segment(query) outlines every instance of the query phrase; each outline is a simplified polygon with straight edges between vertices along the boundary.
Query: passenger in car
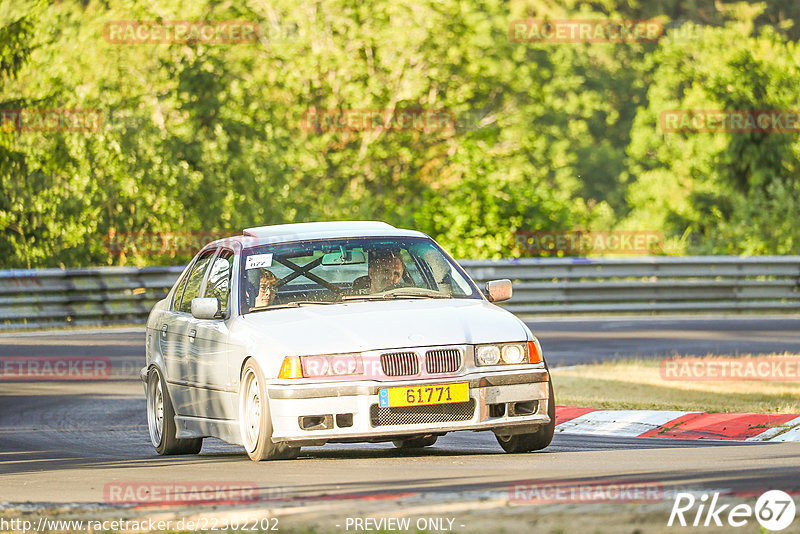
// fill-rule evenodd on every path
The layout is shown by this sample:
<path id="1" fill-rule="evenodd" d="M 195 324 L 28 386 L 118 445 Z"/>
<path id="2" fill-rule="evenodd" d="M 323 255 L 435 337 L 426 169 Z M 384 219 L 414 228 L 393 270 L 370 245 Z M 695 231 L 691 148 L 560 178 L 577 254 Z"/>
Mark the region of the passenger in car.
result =
<path id="1" fill-rule="evenodd" d="M 252 307 L 261 307 L 268 306 L 274 303 L 275 298 L 277 291 L 277 286 L 278 278 L 270 271 L 261 267 L 258 274 L 258 281 L 256 284 L 248 270 L 248 281 L 245 290 L 246 301 L 245 304 L 246 308 L 245 313 Z"/>
<path id="2" fill-rule="evenodd" d="M 367 292 L 372 293 L 380 292 L 395 287 L 402 287 L 405 283 L 405 268 L 402 259 L 398 253 L 390 250 L 377 249 L 369 252 L 368 263 L 368 275 L 360 277 L 354 280 L 352 288 L 354 292 L 359 293 Z"/>

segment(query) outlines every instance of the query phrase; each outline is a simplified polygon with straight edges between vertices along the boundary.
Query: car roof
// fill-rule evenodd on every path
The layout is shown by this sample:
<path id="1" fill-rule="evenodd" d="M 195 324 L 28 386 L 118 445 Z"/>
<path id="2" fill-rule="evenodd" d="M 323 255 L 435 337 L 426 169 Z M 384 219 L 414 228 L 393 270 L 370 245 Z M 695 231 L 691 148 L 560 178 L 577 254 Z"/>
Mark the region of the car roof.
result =
<path id="1" fill-rule="evenodd" d="M 329 222 L 318 222 L 298 223 L 264 226 L 247 228 L 243 230 L 243 235 L 218 240 L 208 245 L 219 245 L 237 243 L 244 247 L 317 239 L 327 239 L 357 237 L 428 237 L 424 233 L 417 231 L 397 228 L 384 222 L 376 221 L 331 221 Z"/>

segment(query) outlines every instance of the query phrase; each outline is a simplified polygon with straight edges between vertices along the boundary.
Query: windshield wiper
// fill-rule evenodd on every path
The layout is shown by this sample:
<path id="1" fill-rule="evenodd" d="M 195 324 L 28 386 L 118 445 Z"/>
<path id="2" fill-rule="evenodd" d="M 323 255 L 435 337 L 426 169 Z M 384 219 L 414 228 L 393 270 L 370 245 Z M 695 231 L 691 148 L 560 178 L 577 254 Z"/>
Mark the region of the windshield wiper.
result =
<path id="1" fill-rule="evenodd" d="M 421 293 L 415 293 L 412 292 L 408 293 L 393 293 L 379 294 L 357 295 L 343 296 L 341 301 L 374 300 L 387 300 L 398 299 L 419 298 L 423 299 L 432 298 L 447 298 L 445 299 L 453 298 L 449 295 L 432 293 L 433 294 Z"/>
<path id="2" fill-rule="evenodd" d="M 254 308 L 250 308 L 249 312 L 263 311 L 275 309 L 288 308 L 292 308 L 299 307 L 303 305 L 322 305 L 335 304 L 339 301 L 323 301 L 303 300 L 301 301 L 296 301 L 290 302 L 283 304 L 272 305 L 263 307 Z"/>
<path id="3" fill-rule="evenodd" d="M 390 298 L 404 298 L 409 297 L 432 298 L 453 298 L 452 296 L 444 293 L 436 292 L 432 290 L 421 290 L 418 288 L 410 288 L 407 290 L 400 289 L 392 290 L 386 295 Z"/>
<path id="4" fill-rule="evenodd" d="M 342 296 L 342 301 L 368 300 L 385 300 L 392 297 L 387 295 L 373 294 L 367 294 L 365 295 L 348 295 Z"/>

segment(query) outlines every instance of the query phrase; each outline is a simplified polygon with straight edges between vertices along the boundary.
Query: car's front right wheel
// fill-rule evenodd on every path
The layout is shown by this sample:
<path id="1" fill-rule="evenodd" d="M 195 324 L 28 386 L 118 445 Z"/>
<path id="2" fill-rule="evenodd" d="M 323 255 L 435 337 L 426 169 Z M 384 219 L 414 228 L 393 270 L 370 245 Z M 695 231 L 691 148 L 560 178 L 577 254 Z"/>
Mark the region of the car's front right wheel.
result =
<path id="1" fill-rule="evenodd" d="M 300 454 L 300 447 L 291 447 L 284 443 L 273 443 L 272 438 L 273 430 L 269 407 L 269 403 L 264 376 L 256 362 L 250 358 L 244 367 L 240 384 L 239 407 L 239 414 L 242 442 L 249 457 L 255 461 L 283 459 L 294 459 Z"/>

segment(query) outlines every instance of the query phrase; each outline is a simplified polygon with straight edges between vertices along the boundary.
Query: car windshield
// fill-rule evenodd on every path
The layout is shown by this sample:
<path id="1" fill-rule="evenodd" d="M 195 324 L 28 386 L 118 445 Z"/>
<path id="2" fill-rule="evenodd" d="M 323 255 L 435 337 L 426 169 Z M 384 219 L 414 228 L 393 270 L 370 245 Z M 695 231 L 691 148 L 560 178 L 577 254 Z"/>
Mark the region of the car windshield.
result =
<path id="1" fill-rule="evenodd" d="M 424 238 L 346 238 L 260 246 L 247 249 L 242 254 L 240 305 L 241 313 L 278 308 L 367 300 L 456 298 L 481 298 L 477 289 L 464 273 L 432 240 Z"/>

